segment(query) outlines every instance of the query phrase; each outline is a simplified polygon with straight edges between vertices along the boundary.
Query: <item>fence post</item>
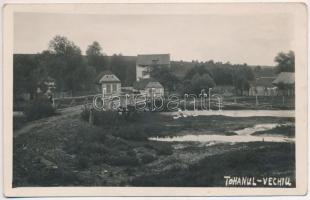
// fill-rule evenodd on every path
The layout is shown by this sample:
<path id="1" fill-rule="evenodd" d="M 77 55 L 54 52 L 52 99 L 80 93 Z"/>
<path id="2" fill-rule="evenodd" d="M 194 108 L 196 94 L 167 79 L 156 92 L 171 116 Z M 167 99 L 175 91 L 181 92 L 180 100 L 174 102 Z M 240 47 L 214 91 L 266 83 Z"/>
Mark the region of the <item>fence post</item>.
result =
<path id="1" fill-rule="evenodd" d="M 89 124 L 91 124 L 92 125 L 94 121 L 94 119 L 93 108 L 90 108 L 89 119 Z"/>

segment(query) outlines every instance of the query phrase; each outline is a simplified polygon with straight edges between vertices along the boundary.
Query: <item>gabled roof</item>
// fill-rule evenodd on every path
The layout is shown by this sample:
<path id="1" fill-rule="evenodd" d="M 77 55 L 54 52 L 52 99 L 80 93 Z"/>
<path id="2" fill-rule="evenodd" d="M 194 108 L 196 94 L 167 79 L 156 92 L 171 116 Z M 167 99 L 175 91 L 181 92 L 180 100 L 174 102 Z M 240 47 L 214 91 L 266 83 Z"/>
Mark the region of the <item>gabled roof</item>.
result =
<path id="1" fill-rule="evenodd" d="M 154 64 L 159 65 L 169 65 L 170 63 L 170 54 L 140 54 L 142 55 L 138 55 L 137 58 L 136 64 L 139 65 L 143 66 L 146 65 L 150 65 Z"/>
<path id="2" fill-rule="evenodd" d="M 163 88 L 163 86 L 157 81 L 152 81 L 148 83 L 145 88 Z"/>
<path id="3" fill-rule="evenodd" d="M 108 71 L 104 71 L 99 74 L 96 79 L 96 83 L 107 82 L 120 82 L 120 79 L 114 74 L 110 71 L 106 70 Z"/>
<path id="4" fill-rule="evenodd" d="M 143 90 L 147 88 L 163 88 L 163 87 L 156 79 L 152 78 L 147 78 L 149 79 L 143 79 L 139 81 L 134 82 L 133 87 L 135 88 L 133 89 L 139 90 Z"/>
<path id="5" fill-rule="evenodd" d="M 272 83 L 275 85 L 280 84 L 278 83 L 289 84 L 295 84 L 295 73 L 293 72 L 281 72 L 278 76 Z"/>

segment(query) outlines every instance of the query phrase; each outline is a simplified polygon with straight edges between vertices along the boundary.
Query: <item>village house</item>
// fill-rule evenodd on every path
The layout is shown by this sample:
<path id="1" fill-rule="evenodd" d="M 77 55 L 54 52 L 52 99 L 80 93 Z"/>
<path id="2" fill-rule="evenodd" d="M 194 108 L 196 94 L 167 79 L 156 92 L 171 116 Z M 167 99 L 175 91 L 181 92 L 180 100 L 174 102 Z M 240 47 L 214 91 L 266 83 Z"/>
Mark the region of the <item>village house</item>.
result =
<path id="1" fill-rule="evenodd" d="M 164 96 L 164 88 L 161 83 L 156 80 L 152 77 L 151 78 L 150 73 L 151 67 L 161 66 L 165 66 L 170 67 L 170 54 L 145 54 L 143 55 L 139 55 L 137 56 L 136 67 L 136 81 L 133 86 L 134 90 L 139 93 L 144 94 L 148 97 L 153 97 Z"/>
<path id="2" fill-rule="evenodd" d="M 148 79 L 143 79 L 134 83 L 134 89 L 142 94 L 147 95 L 145 96 L 149 98 L 154 97 L 160 97 L 164 96 L 164 87 L 156 80 L 152 78 L 146 78 Z"/>
<path id="3" fill-rule="evenodd" d="M 249 95 L 250 96 L 276 96 L 277 94 L 277 87 L 271 83 L 276 79 L 276 76 L 274 68 L 270 67 L 258 67 L 253 70 L 254 72 L 255 78 L 254 80 L 250 82 Z"/>
<path id="4" fill-rule="evenodd" d="M 272 84 L 275 79 L 275 77 L 260 77 L 258 78 L 257 78 L 253 81 L 250 83 L 249 96 L 276 96 L 278 91 L 276 86 Z"/>
<path id="5" fill-rule="evenodd" d="M 152 66 L 166 66 L 170 67 L 170 54 L 142 54 L 144 55 L 139 55 L 137 56 L 136 67 L 136 80 L 138 81 L 143 79 L 150 78 L 150 70 Z"/>
<path id="6" fill-rule="evenodd" d="M 121 93 L 121 82 L 119 78 L 114 74 L 110 71 L 103 71 L 98 75 L 96 79 L 96 83 L 99 85 L 99 89 L 101 93 L 103 98 L 104 98 L 103 102 L 103 106 L 105 110 L 115 109 L 121 105 L 121 101 L 118 101 L 118 98 L 115 102 L 111 97 L 119 97 Z"/>
<path id="7" fill-rule="evenodd" d="M 293 72 L 281 72 L 277 77 L 272 83 L 273 85 L 277 86 L 277 87 L 279 91 L 279 95 L 288 96 L 294 96 L 295 94 L 295 73 Z"/>
<path id="8" fill-rule="evenodd" d="M 103 96 L 104 97 L 108 97 L 113 96 L 120 95 L 121 91 L 121 82 L 119 78 L 110 71 L 104 71 L 98 75 L 97 78 L 97 83 L 98 83 L 100 87 L 99 87 Z"/>

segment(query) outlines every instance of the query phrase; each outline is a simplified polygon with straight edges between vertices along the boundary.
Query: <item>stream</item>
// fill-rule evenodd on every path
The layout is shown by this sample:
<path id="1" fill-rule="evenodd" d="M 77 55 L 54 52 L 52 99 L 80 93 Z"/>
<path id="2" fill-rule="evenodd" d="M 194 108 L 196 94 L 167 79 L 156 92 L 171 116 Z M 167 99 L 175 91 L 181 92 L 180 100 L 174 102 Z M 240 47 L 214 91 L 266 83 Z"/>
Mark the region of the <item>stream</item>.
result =
<path id="1" fill-rule="evenodd" d="M 235 135 L 225 136 L 227 135 L 219 135 L 213 134 L 215 135 L 201 134 L 196 135 L 192 134 L 179 136 L 167 137 L 152 137 L 148 139 L 150 140 L 170 142 L 192 142 L 209 143 L 210 145 L 220 143 L 227 143 L 250 142 L 256 142 L 260 141 L 269 142 L 295 142 L 294 138 L 292 138 L 280 135 L 252 135 L 254 132 L 261 131 L 269 130 L 274 128 L 281 124 L 274 123 L 271 123 L 267 124 L 258 124 L 253 127 L 250 127 L 234 131 Z"/>

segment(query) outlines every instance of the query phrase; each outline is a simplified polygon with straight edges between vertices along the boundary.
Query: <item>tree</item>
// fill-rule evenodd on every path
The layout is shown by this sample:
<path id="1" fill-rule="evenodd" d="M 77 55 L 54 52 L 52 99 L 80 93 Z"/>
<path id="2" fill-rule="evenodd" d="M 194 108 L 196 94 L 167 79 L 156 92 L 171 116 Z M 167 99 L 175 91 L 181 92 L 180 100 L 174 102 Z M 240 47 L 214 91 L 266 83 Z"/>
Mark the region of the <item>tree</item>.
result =
<path id="1" fill-rule="evenodd" d="M 95 74 L 91 66 L 87 67 L 86 61 L 82 56 L 80 48 L 71 41 L 66 38 L 67 37 L 57 35 L 49 42 L 49 46 L 48 51 L 43 51 L 40 61 L 40 66 L 46 66 L 49 75 L 56 80 L 57 90 L 60 91 L 72 91 L 73 93 L 80 90 L 89 90 L 93 85 L 92 83 L 94 79 Z"/>
<path id="2" fill-rule="evenodd" d="M 18 94 L 25 93 L 29 93 L 31 99 L 34 99 L 37 90 L 38 84 L 45 76 L 46 78 L 46 68 L 43 66 L 39 65 L 38 60 L 39 55 L 37 54 L 35 55 L 14 55 L 13 64 L 14 75 L 13 79 L 14 97 Z"/>
<path id="3" fill-rule="evenodd" d="M 90 45 L 89 45 L 86 51 L 86 53 L 88 65 L 93 66 L 96 70 L 97 74 L 98 73 L 107 69 L 108 61 L 106 56 L 102 53 L 102 49 L 100 45 L 97 41 L 95 41 Z"/>
<path id="4" fill-rule="evenodd" d="M 240 92 L 241 93 L 239 93 L 242 97 L 244 93 L 244 91 L 248 91 L 250 87 L 250 83 L 245 76 L 241 74 L 242 75 L 237 75 L 236 80 L 235 86 L 236 90 Z"/>
<path id="5" fill-rule="evenodd" d="M 277 73 L 284 72 L 294 72 L 295 70 L 295 56 L 293 51 L 289 51 L 288 53 L 281 52 L 275 57 L 274 61 L 277 63 L 276 68 Z"/>
<path id="6" fill-rule="evenodd" d="M 136 64 L 135 60 L 131 60 L 133 61 L 127 61 L 126 78 L 124 84 L 124 86 L 132 86 L 133 84 L 136 80 Z"/>
<path id="7" fill-rule="evenodd" d="M 262 67 L 258 65 L 259 66 L 255 66 L 254 70 L 255 72 L 259 72 L 262 71 Z"/>
<path id="8" fill-rule="evenodd" d="M 70 41 L 65 37 L 63 36 L 57 35 L 49 42 L 49 46 L 48 50 L 53 54 L 67 56 L 77 55 L 81 55 L 81 51 L 79 47 L 75 45 L 72 41 Z"/>
<path id="9" fill-rule="evenodd" d="M 210 71 L 208 70 L 204 64 L 199 64 L 201 65 L 195 65 L 195 67 L 189 70 L 186 74 L 184 78 L 185 79 L 192 79 L 192 77 L 196 74 L 209 74 L 212 78 L 212 75 Z"/>
<path id="10" fill-rule="evenodd" d="M 250 87 L 250 81 L 254 80 L 254 74 L 252 69 L 246 65 L 235 65 L 233 71 L 233 84 L 236 90 L 237 96 L 239 90 L 239 95 L 241 95 L 241 97 L 244 93 L 244 91 L 248 91 Z"/>
<path id="11" fill-rule="evenodd" d="M 232 66 L 228 64 L 220 65 L 221 66 L 216 66 L 208 64 L 209 65 L 207 65 L 212 75 L 213 80 L 215 81 L 216 85 L 231 85 L 233 84 L 232 75 Z"/>
<path id="12" fill-rule="evenodd" d="M 117 55 L 118 54 L 113 54 L 110 61 L 110 68 L 113 73 L 120 79 L 123 84 L 126 79 L 126 72 L 127 66 L 123 56 L 121 54 Z"/>
<path id="13" fill-rule="evenodd" d="M 179 79 L 174 75 L 169 67 L 165 66 L 156 65 L 152 65 L 151 67 L 150 76 L 158 81 L 162 84 L 164 88 L 170 91 L 175 91 L 176 89 L 177 84 L 179 83 Z"/>
<path id="14" fill-rule="evenodd" d="M 209 74 L 201 74 L 197 73 L 191 78 L 193 79 L 189 80 L 188 79 L 184 81 L 184 93 L 193 94 L 199 95 L 203 89 L 207 91 L 209 90 L 207 89 L 214 87 L 215 85 L 215 84 L 212 78 Z"/>

